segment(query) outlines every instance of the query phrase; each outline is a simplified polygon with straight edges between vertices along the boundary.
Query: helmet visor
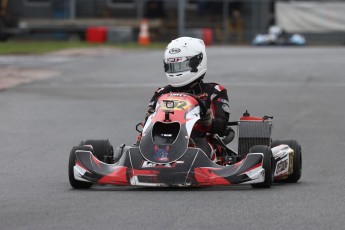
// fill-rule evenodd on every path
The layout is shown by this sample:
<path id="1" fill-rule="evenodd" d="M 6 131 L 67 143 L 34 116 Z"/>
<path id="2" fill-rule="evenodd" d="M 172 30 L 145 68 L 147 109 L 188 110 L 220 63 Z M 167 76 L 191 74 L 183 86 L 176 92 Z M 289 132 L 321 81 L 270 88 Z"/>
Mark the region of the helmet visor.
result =
<path id="1" fill-rule="evenodd" d="M 168 58 L 164 60 L 164 68 L 166 73 L 176 73 L 183 72 L 187 71 L 196 72 L 198 71 L 197 67 L 201 62 L 203 59 L 203 55 L 201 52 L 200 54 L 190 57 L 182 57 L 172 58 Z"/>
<path id="2" fill-rule="evenodd" d="M 164 68 L 166 73 L 175 73 L 189 71 L 191 70 L 191 66 L 190 68 L 189 63 L 190 62 L 188 58 L 169 58 L 164 60 Z"/>

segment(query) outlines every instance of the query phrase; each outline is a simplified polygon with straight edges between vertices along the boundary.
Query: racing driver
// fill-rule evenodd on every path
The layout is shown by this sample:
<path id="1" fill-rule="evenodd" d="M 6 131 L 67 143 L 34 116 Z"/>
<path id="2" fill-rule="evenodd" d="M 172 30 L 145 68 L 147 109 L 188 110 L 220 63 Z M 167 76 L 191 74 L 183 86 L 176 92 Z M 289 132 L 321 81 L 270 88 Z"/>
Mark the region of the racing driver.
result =
<path id="1" fill-rule="evenodd" d="M 154 94 L 149 104 L 146 120 L 155 110 L 154 106 L 155 102 L 161 95 L 172 92 L 179 92 L 190 93 L 202 100 L 208 109 L 204 116 L 195 124 L 191 136 L 196 147 L 204 151 L 210 159 L 215 160 L 215 147 L 212 143 L 211 138 L 207 138 L 208 134 L 217 134 L 223 137 L 230 114 L 230 110 L 227 92 L 223 86 L 215 83 L 205 83 L 203 80 L 207 70 L 207 57 L 204 42 L 200 39 L 188 37 L 180 37 L 170 42 L 167 47 L 164 54 L 164 69 L 169 85 L 157 89 Z"/>

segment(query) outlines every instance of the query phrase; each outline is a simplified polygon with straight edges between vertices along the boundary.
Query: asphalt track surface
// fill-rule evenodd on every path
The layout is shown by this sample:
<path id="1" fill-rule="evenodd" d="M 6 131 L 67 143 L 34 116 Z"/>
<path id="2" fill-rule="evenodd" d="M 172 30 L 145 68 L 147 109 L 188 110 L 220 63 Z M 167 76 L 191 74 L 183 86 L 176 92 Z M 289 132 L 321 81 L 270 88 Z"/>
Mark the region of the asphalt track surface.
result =
<path id="1" fill-rule="evenodd" d="M 19 86 L 0 92 L 0 188 L 0 230 L 36 229 L 233 229 L 344 229 L 345 221 L 345 121 L 345 49 L 341 47 L 323 48 L 250 48 L 208 47 L 209 68 L 206 80 L 221 83 L 228 88 L 232 111 L 231 119 L 236 120 L 247 108 L 252 115 L 274 115 L 273 139 L 297 139 L 302 146 L 303 158 L 303 176 L 297 184 L 277 184 L 269 189 L 254 189 L 247 185 L 243 186 L 188 189 L 166 189 L 96 186 L 88 190 L 73 190 L 69 184 L 67 174 L 69 150 L 83 139 L 95 139 L 109 138 L 114 146 L 124 143 L 132 144 L 136 136 L 134 125 L 143 119 L 148 101 L 153 91 L 160 85 L 165 85 L 162 63 L 162 50 L 152 51 L 115 51 L 86 56 L 45 55 L 41 56 L 0 56 L 0 65 L 37 69 L 41 68 L 59 71 L 59 76 Z"/>

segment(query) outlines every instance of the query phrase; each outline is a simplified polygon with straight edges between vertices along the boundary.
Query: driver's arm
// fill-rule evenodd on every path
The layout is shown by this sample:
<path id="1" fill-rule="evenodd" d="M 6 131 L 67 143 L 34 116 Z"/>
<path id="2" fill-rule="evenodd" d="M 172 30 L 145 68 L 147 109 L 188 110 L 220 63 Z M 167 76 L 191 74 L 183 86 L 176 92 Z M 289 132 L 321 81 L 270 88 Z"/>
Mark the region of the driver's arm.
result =
<path id="1" fill-rule="evenodd" d="M 166 93 L 167 93 L 168 90 L 167 87 L 160 87 L 162 88 L 158 88 L 155 92 L 153 96 L 150 101 L 146 115 L 145 120 L 146 123 L 147 118 L 153 113 L 155 112 L 155 104 L 158 98 L 162 95 Z"/>
<path id="2" fill-rule="evenodd" d="M 223 135 L 228 123 L 230 115 L 230 108 L 228 99 L 227 90 L 223 88 L 211 102 L 211 108 L 213 112 L 214 117 L 212 121 L 211 127 L 209 131 L 211 133 L 218 134 L 222 136 Z"/>

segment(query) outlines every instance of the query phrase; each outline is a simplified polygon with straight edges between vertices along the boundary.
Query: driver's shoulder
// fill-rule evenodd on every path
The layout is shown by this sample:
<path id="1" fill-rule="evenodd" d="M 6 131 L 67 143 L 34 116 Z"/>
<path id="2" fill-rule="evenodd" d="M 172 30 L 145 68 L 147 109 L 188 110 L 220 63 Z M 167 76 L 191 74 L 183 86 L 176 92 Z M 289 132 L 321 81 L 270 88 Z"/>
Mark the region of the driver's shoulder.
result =
<path id="1" fill-rule="evenodd" d="M 217 83 L 211 82 L 207 82 L 209 83 L 204 83 L 205 87 L 209 89 L 207 90 L 214 92 L 214 93 L 218 93 L 224 90 L 225 90 L 227 89 L 223 86 Z"/>
<path id="2" fill-rule="evenodd" d="M 171 85 L 167 85 L 163 87 L 159 87 L 155 92 L 155 94 L 159 94 L 160 95 L 171 92 L 172 91 L 172 87 Z"/>

